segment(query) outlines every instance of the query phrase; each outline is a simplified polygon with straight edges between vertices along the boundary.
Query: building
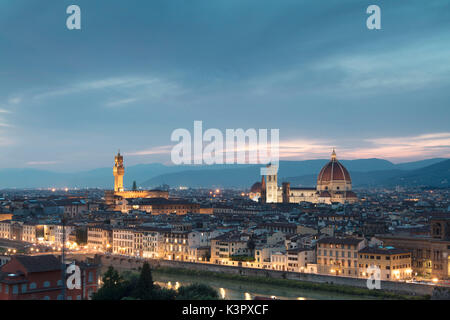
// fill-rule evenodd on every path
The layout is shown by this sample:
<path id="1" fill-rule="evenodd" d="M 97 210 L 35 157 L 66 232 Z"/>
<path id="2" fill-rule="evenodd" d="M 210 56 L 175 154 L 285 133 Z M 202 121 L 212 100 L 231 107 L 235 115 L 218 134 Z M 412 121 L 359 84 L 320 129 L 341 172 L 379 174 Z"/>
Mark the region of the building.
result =
<path id="1" fill-rule="evenodd" d="M 257 182 L 255 183 L 254 183 L 250 190 L 249 194 L 249 198 L 253 200 L 254 201 L 258 201 L 258 200 L 261 196 L 261 190 L 262 186 L 261 182 Z"/>
<path id="2" fill-rule="evenodd" d="M 255 259 L 254 264 L 256 268 L 271 269 L 272 267 L 271 262 L 271 258 L 274 253 L 278 252 L 282 252 L 286 249 L 284 245 L 260 245 L 255 247 L 254 254 Z"/>
<path id="3" fill-rule="evenodd" d="M 0 213 L 0 221 L 9 220 L 11 220 L 13 216 L 13 214 L 11 213 Z"/>
<path id="4" fill-rule="evenodd" d="M 141 198 L 137 199 L 126 199 L 123 203 L 121 210 L 123 212 L 128 212 L 131 210 L 137 210 L 145 212 L 154 215 L 166 214 L 170 214 L 185 215 L 189 213 L 200 213 L 200 204 L 191 202 L 187 200 L 179 199 L 155 198 Z"/>
<path id="5" fill-rule="evenodd" d="M 86 213 L 88 212 L 88 206 L 85 202 L 85 200 L 79 199 L 69 199 L 71 198 L 67 199 L 55 200 L 56 205 L 62 209 L 65 217 L 73 218 Z"/>
<path id="6" fill-rule="evenodd" d="M 63 284 L 61 277 L 61 261 L 53 255 L 41 255 L 39 256 L 13 256 L 10 261 L 3 265 L 0 272 L 0 300 L 63 300 L 62 292 Z M 66 300 L 86 300 L 90 298 L 93 293 L 97 291 L 98 284 L 97 271 L 99 266 L 83 263 L 76 263 L 80 267 L 81 275 L 81 289 L 71 289 L 66 288 Z"/>
<path id="7" fill-rule="evenodd" d="M 317 241 L 316 251 L 317 261 L 317 271 L 319 274 L 334 275 L 353 277 L 358 277 L 359 273 L 358 266 L 358 252 L 367 245 L 367 241 L 365 239 L 351 238 L 346 238 L 326 237 Z"/>
<path id="8" fill-rule="evenodd" d="M 286 251 L 278 251 L 272 253 L 270 259 L 271 268 L 274 270 L 282 271 L 286 271 L 287 269 L 287 256 Z"/>
<path id="9" fill-rule="evenodd" d="M 140 257 L 144 256 L 143 255 L 144 249 L 143 243 L 144 231 L 140 230 L 134 230 L 133 237 L 133 255 Z"/>
<path id="10" fill-rule="evenodd" d="M 283 183 L 281 187 L 278 186 L 277 167 L 271 164 L 267 165 L 267 174 L 262 177 L 260 194 L 262 203 L 298 203 L 302 202 L 321 203 L 353 203 L 357 202 L 357 196 L 352 190 L 352 183 L 350 175 L 346 168 L 337 160 L 336 152 L 333 150 L 331 161 L 326 164 L 319 173 L 317 180 L 317 186 L 309 188 L 299 188 L 291 187 L 289 182 Z M 258 192 L 258 185 L 254 185 L 254 189 L 252 193 L 253 199 Z"/>
<path id="11" fill-rule="evenodd" d="M 142 256 L 145 258 L 152 258 L 154 259 L 159 258 L 162 250 L 162 246 L 164 242 L 164 238 L 163 233 L 166 230 L 158 230 L 160 229 L 152 230 L 147 228 L 143 231 L 142 238 Z"/>
<path id="12" fill-rule="evenodd" d="M 11 220 L 2 220 L 4 221 L 0 221 L 0 238 L 5 239 L 11 239 L 12 235 L 11 226 Z"/>
<path id="13" fill-rule="evenodd" d="M 113 253 L 122 255 L 133 256 L 135 252 L 134 250 L 135 246 L 134 233 L 134 229 L 127 227 L 121 227 L 119 228 L 113 228 Z"/>
<path id="14" fill-rule="evenodd" d="M 315 250 L 310 249 L 306 248 L 294 248 L 296 249 L 291 249 L 287 251 L 287 261 L 286 270 L 292 272 L 307 272 L 307 268 L 309 263 L 314 263 L 316 260 L 316 254 Z"/>
<path id="15" fill-rule="evenodd" d="M 163 259 L 170 260 L 189 261 L 189 245 L 188 240 L 190 231 L 176 231 L 168 231 L 163 233 L 162 256 Z"/>
<path id="16" fill-rule="evenodd" d="M 260 226 L 265 229 L 266 229 L 271 232 L 280 232 L 286 234 L 296 234 L 297 232 L 297 225 L 293 223 L 273 222 L 269 223 L 264 223 Z"/>
<path id="17" fill-rule="evenodd" d="M 208 245 L 204 247 L 189 247 L 188 256 L 188 260 L 191 262 L 208 262 L 210 258 L 210 255 L 211 249 Z"/>
<path id="18" fill-rule="evenodd" d="M 89 226 L 87 229 L 87 243 L 90 248 L 96 250 L 101 250 L 105 252 L 112 252 L 113 246 L 113 231 L 111 227 L 107 225 L 98 225 L 96 226 Z"/>
<path id="19" fill-rule="evenodd" d="M 450 279 L 450 218 L 431 219 L 431 234 L 427 236 L 401 235 L 386 234 L 376 236 L 381 240 L 385 246 L 392 246 L 398 248 L 404 249 L 411 252 L 412 256 L 412 266 L 413 276 L 419 276 L 427 278 Z"/>
<path id="20" fill-rule="evenodd" d="M 247 256 L 251 254 L 251 251 L 248 246 L 249 237 L 238 233 L 229 232 L 221 235 L 215 238 L 211 239 L 211 262 L 217 264 L 228 264 L 230 260 L 233 256 Z"/>
<path id="21" fill-rule="evenodd" d="M 121 202 L 125 199 L 148 198 L 164 198 L 168 199 L 169 196 L 168 191 L 158 190 L 136 190 L 126 191 L 124 188 L 124 184 L 123 180 L 125 172 L 125 169 L 123 161 L 123 157 L 119 151 L 115 158 L 115 163 L 113 168 L 114 182 L 114 190 L 109 190 L 105 191 L 105 203 L 114 209 L 120 211 L 120 209 L 117 209 L 113 206 L 117 205 L 121 206 Z"/>
<path id="22" fill-rule="evenodd" d="M 24 223 L 22 227 L 23 227 L 22 232 L 22 241 L 30 243 L 36 243 L 37 241 L 37 225 L 33 223 Z"/>
<path id="23" fill-rule="evenodd" d="M 63 246 L 64 244 L 65 243 L 70 242 L 71 236 L 75 231 L 75 226 L 73 225 L 64 225 L 66 226 L 60 225 L 55 225 L 53 226 L 54 236 L 54 244 L 58 246 Z"/>
<path id="24" fill-rule="evenodd" d="M 124 190 L 123 179 L 125 171 L 125 168 L 123 164 L 123 157 L 120 153 L 120 150 L 117 155 L 115 157 L 115 163 L 113 168 L 114 182 L 114 191 L 117 192 L 123 192 Z"/>
<path id="25" fill-rule="evenodd" d="M 376 267 L 380 270 L 381 280 L 389 281 L 398 280 L 405 280 L 410 279 L 412 275 L 411 262 L 411 252 L 403 249 L 398 249 L 391 247 L 366 247 L 359 251 L 358 265 L 359 269 L 359 276 L 363 278 L 370 278 Z"/>

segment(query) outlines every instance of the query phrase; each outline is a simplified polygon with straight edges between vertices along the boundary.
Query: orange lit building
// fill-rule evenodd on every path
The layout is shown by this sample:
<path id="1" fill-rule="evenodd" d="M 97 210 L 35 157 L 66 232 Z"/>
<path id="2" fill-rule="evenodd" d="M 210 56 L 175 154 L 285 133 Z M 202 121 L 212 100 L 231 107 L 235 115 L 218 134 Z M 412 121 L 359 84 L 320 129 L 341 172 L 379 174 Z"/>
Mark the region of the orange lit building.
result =
<path id="1" fill-rule="evenodd" d="M 381 280 L 393 281 L 410 279 L 412 277 L 411 260 L 411 252 L 407 250 L 390 247 L 367 247 L 359 251 L 358 263 L 359 271 L 359 276 L 363 278 L 369 278 L 373 272 L 373 268 L 379 268 L 381 277 Z"/>

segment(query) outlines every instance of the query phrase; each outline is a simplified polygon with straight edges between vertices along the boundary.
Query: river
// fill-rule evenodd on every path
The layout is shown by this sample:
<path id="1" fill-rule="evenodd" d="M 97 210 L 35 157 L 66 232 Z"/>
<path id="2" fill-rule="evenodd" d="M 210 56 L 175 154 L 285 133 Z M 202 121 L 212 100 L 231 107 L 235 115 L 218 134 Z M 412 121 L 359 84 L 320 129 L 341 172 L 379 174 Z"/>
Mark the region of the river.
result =
<path id="1" fill-rule="evenodd" d="M 253 300 L 255 296 L 266 297 L 275 297 L 282 300 L 358 300 L 362 299 L 367 300 L 372 298 L 320 291 L 291 288 L 273 285 L 247 282 L 242 282 L 235 280 L 227 280 L 208 277 L 199 277 L 188 275 L 180 275 L 166 274 L 153 271 L 153 279 L 155 283 L 163 287 L 175 289 L 179 287 L 195 283 L 200 283 L 208 285 L 216 289 L 219 293 L 222 299 L 229 300 Z"/>

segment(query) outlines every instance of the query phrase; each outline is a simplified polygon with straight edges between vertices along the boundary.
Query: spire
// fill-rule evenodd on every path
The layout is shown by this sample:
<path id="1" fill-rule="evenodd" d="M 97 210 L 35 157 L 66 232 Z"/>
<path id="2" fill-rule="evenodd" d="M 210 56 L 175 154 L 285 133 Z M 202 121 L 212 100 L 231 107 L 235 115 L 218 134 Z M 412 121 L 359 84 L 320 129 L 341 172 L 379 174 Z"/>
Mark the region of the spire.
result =
<path id="1" fill-rule="evenodd" d="M 334 147 L 333 150 L 331 157 L 332 161 L 336 160 L 336 153 Z"/>

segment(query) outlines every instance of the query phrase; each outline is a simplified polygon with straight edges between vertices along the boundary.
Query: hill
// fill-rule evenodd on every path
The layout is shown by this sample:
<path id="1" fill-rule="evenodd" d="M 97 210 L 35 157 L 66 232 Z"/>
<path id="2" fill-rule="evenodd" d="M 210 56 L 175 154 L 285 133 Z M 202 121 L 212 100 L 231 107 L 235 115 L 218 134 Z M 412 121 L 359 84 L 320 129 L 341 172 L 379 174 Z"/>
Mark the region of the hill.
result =
<path id="1" fill-rule="evenodd" d="M 173 187 L 179 186 L 202 187 L 214 187 L 229 188 L 234 187 L 245 188 L 260 180 L 260 165 L 230 165 L 168 166 L 158 163 L 152 164 L 142 164 L 126 167 L 125 180 L 125 188 L 131 188 L 133 181 L 137 181 L 139 186 L 147 188 L 157 187 L 163 184 L 167 184 Z M 447 167 L 450 160 L 436 158 L 413 162 L 397 164 L 381 159 L 342 160 L 341 162 L 349 170 L 355 187 L 375 186 L 412 185 L 446 186 L 449 180 Z M 32 169 L 0 169 L 0 189 L 13 188 L 42 188 L 87 187 L 112 188 L 113 183 L 112 168 L 100 168 L 92 170 L 73 173 L 63 173 Z M 279 182 L 288 181 L 294 186 L 315 186 L 318 172 L 330 160 L 323 159 L 301 161 L 280 161 Z"/>

